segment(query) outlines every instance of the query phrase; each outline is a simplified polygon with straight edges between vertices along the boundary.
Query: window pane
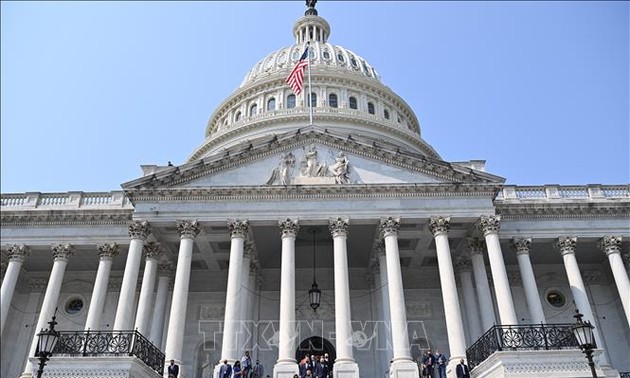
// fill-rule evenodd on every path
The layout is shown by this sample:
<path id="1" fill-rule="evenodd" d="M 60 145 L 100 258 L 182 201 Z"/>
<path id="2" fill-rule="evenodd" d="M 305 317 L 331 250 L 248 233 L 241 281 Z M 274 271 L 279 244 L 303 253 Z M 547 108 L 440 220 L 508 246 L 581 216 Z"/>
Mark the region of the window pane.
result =
<path id="1" fill-rule="evenodd" d="M 329 106 L 335 108 L 339 107 L 338 106 L 338 99 L 336 94 L 330 94 L 329 97 Z"/>
<path id="2" fill-rule="evenodd" d="M 357 102 L 355 97 L 350 97 L 349 100 L 349 105 L 351 109 L 357 109 Z"/>
<path id="3" fill-rule="evenodd" d="M 386 108 L 384 111 L 384 118 L 386 119 L 390 119 L 390 114 L 388 110 Z"/>
<path id="4" fill-rule="evenodd" d="M 311 93 L 309 97 L 310 101 L 311 107 L 316 107 L 317 105 L 317 97 L 316 93 Z"/>
<path id="5" fill-rule="evenodd" d="M 368 110 L 369 114 L 375 114 L 375 111 L 374 104 L 370 102 L 368 102 Z"/>
<path id="6" fill-rule="evenodd" d="M 292 94 L 287 97 L 287 108 L 294 108 L 296 105 L 296 96 Z"/>
<path id="7" fill-rule="evenodd" d="M 238 122 L 240 120 L 241 116 L 241 112 L 240 111 L 236 113 L 235 118 L 235 122 Z"/>
<path id="8" fill-rule="evenodd" d="M 257 113 L 257 105 L 255 104 L 250 107 L 250 116 L 256 115 Z"/>
<path id="9" fill-rule="evenodd" d="M 275 97 L 274 99 L 273 97 L 269 99 L 267 103 L 267 111 L 271 111 L 275 110 L 276 106 L 275 101 Z"/>

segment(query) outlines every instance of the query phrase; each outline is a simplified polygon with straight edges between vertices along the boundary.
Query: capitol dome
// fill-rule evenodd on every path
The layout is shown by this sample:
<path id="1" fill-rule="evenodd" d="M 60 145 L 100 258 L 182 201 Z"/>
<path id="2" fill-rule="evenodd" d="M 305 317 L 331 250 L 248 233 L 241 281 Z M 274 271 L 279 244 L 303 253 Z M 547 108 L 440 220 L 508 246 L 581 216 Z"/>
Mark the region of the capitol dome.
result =
<path id="1" fill-rule="evenodd" d="M 208 121 L 204 141 L 189 158 L 190 162 L 221 153 L 236 145 L 243 143 L 248 145 L 280 138 L 285 135 L 308 130 L 323 132 L 345 139 L 361 140 L 367 144 L 377 143 L 389 146 L 391 149 L 441 160 L 436 151 L 422 139 L 420 123 L 409 105 L 388 87 L 384 83 L 374 67 L 358 54 L 344 47 L 329 43 L 330 27 L 327 21 L 318 15 L 313 4 L 293 26 L 294 43 L 274 51 L 259 61 L 246 74 L 240 86 L 218 106 Z M 287 77 L 300 58 L 307 44 L 309 48 L 311 101 L 313 105 L 313 119 L 311 123 L 307 98 L 309 83 L 306 73 L 304 80 L 304 91 L 297 96 L 286 82 Z"/>

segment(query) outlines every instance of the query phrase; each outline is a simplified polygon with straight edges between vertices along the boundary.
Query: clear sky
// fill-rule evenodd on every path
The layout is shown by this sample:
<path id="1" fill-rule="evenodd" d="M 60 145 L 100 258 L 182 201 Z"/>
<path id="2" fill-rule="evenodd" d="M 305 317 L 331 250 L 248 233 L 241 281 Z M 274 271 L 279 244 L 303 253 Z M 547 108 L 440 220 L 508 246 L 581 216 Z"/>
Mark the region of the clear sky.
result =
<path id="1" fill-rule="evenodd" d="M 247 71 L 268 53 L 293 43 L 292 25 L 305 11 L 304 1 L 208 2 L 52 2 L 1 2 L 1 192 L 6 193 L 34 191 L 47 192 L 120 190 L 120 184 L 141 176 L 140 164 L 182 164 L 203 140 L 206 122 L 219 103 L 237 88 Z M 527 185 L 560 184 L 625 184 L 630 183 L 629 2 L 541 2 L 461 2 L 319 1 L 316 9 L 331 25 L 330 43 L 341 45 L 364 57 L 379 72 L 385 84 L 407 101 L 420 120 L 423 137 L 446 161 L 487 160 L 486 171 L 506 178 L 508 184 Z"/>

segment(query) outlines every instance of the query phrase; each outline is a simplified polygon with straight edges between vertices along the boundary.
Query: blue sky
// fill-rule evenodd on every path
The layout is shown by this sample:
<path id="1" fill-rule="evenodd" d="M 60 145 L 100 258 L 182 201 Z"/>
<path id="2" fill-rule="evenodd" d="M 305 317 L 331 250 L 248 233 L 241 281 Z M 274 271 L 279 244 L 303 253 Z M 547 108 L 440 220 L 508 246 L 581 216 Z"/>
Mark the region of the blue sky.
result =
<path id="1" fill-rule="evenodd" d="M 120 189 L 120 184 L 141 176 L 140 164 L 183 164 L 194 149 L 202 143 L 206 123 L 216 106 L 238 87 L 247 71 L 265 55 L 293 42 L 291 27 L 304 11 L 304 1 L 281 2 L 1 2 L 1 192 L 26 192 L 107 191 Z M 629 2 L 375 2 L 318 1 L 317 10 L 332 25 L 329 42 L 343 46 L 363 56 L 379 73 L 386 84 L 410 104 L 421 122 L 422 136 L 446 161 L 486 160 L 488 172 L 507 178 L 507 184 L 528 185 L 559 184 L 626 184 L 630 181 Z"/>

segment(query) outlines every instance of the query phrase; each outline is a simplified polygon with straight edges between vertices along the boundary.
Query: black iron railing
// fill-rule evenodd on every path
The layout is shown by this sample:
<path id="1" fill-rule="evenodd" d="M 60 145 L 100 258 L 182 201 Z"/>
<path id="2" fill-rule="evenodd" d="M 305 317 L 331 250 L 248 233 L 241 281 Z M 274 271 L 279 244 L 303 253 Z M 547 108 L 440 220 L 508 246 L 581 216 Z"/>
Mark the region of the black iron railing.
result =
<path id="1" fill-rule="evenodd" d="M 61 331 L 59 338 L 52 355 L 84 356 L 119 356 L 124 355 L 137 357 L 147 365 L 158 373 L 163 374 L 165 358 L 164 354 L 138 331 Z"/>
<path id="2" fill-rule="evenodd" d="M 494 326 L 478 339 L 466 352 L 469 365 L 471 370 L 489 357 L 496 351 L 535 350 L 579 349 L 579 345 L 573 334 L 572 329 L 573 324 L 541 324 L 535 325 Z"/>
<path id="3" fill-rule="evenodd" d="M 620 378 L 630 378 L 630 372 L 620 372 Z"/>

